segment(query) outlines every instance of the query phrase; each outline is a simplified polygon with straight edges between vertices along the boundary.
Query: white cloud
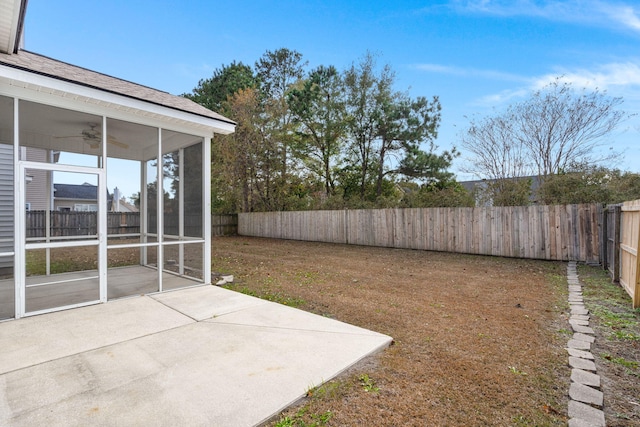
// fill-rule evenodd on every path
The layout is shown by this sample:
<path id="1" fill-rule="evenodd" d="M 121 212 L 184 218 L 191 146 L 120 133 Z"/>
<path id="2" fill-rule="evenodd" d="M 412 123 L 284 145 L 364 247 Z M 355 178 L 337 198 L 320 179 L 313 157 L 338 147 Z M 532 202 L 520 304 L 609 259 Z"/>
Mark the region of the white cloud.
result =
<path id="1" fill-rule="evenodd" d="M 491 70 L 486 70 L 453 66 L 438 64 L 427 64 L 418 64 L 414 66 L 416 69 L 428 72 L 432 72 L 457 76 L 464 77 L 477 77 L 489 79 L 512 81 L 519 81 L 524 82 L 526 79 L 521 76 L 514 74 Z"/>
<path id="2" fill-rule="evenodd" d="M 463 13 L 472 13 L 499 16 L 529 16 L 563 22 L 581 23 L 596 26 L 603 26 L 617 29 L 621 27 L 640 33 L 640 8 L 621 2 L 616 3 L 599 0 L 588 0 L 584 1 L 578 0 L 561 1 L 553 0 L 542 1 L 528 0 L 453 0 L 451 5 L 453 9 Z"/>
<path id="3" fill-rule="evenodd" d="M 524 98 L 533 91 L 540 89 L 558 79 L 563 82 L 571 83 L 577 89 L 585 88 L 591 90 L 596 89 L 604 91 L 613 96 L 621 96 L 633 105 L 637 105 L 640 101 L 640 62 L 626 62 L 622 63 L 611 63 L 598 66 L 593 69 L 578 69 L 572 70 L 560 68 L 551 73 L 526 79 L 525 85 L 512 89 L 504 90 L 498 93 L 486 95 L 478 100 L 473 104 L 487 106 L 501 106 L 511 101 Z M 637 109 L 632 107 L 633 110 L 640 109 L 640 104 Z"/>

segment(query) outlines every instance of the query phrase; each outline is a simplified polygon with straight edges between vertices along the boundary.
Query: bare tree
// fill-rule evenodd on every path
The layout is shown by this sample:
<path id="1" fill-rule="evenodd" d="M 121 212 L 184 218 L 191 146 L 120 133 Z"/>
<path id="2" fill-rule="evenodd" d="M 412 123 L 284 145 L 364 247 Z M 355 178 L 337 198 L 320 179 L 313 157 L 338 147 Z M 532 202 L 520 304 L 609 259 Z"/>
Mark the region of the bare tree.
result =
<path id="1" fill-rule="evenodd" d="M 620 154 L 611 152 L 598 152 L 607 143 L 605 139 L 619 124 L 629 116 L 616 108 L 624 102 L 621 97 L 613 98 L 596 89 L 590 92 L 584 89 L 579 92 L 575 91 L 570 83 L 563 82 L 558 78 L 532 95 L 531 99 L 520 104 L 514 109 L 517 137 L 528 150 L 536 164 L 538 175 L 545 176 L 558 173 L 575 164 L 594 165 L 615 159 Z"/>
<path id="2" fill-rule="evenodd" d="M 472 161 L 464 167 L 464 171 L 485 179 L 496 180 L 501 180 L 513 177 L 530 176 L 534 170 L 532 160 L 528 156 L 521 140 L 514 138 L 513 119 L 509 113 L 501 115 L 491 116 L 476 120 L 472 119 L 469 127 L 461 137 L 461 144 L 464 150 L 473 155 Z"/>
<path id="3" fill-rule="evenodd" d="M 558 79 L 532 94 L 530 98 L 520 103 L 512 105 L 502 114 L 478 120 L 472 120 L 468 129 L 462 137 L 462 147 L 474 155 L 467 170 L 483 178 L 500 179 L 537 174 L 542 177 L 564 171 L 575 164 L 588 165 L 598 165 L 621 156 L 613 151 L 600 150 L 607 145 L 606 139 L 618 125 L 630 116 L 616 108 L 623 102 L 622 98 L 610 97 L 597 89 L 576 91 L 571 84 Z"/>

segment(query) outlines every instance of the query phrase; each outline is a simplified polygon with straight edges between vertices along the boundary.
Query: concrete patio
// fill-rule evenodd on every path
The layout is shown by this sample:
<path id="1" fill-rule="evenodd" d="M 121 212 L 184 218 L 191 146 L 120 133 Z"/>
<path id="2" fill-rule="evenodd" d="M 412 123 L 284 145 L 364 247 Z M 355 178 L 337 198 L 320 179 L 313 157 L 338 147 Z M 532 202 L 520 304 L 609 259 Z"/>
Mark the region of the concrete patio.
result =
<path id="1" fill-rule="evenodd" d="M 0 425 L 15 426 L 115 426 L 145 425 L 168 426 L 246 426 L 259 425 L 302 397 L 308 389 L 329 380 L 367 356 L 384 349 L 392 340 L 388 336 L 288 307 L 212 286 L 202 286 L 165 293 L 128 298 L 107 303 L 0 323 Z"/>

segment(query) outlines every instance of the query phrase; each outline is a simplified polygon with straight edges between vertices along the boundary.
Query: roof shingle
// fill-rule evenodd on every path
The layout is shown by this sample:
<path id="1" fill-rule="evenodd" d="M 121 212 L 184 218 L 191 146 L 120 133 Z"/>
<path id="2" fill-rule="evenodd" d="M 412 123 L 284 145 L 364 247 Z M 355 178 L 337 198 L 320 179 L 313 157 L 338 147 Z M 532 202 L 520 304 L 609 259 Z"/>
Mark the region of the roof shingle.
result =
<path id="1" fill-rule="evenodd" d="M 233 121 L 186 98 L 174 95 L 124 80 L 76 66 L 41 55 L 24 50 L 19 50 L 18 54 L 11 55 L 0 53 L 0 64 L 1 64 L 53 78 L 132 98 L 177 110 L 217 120 L 235 125 Z"/>

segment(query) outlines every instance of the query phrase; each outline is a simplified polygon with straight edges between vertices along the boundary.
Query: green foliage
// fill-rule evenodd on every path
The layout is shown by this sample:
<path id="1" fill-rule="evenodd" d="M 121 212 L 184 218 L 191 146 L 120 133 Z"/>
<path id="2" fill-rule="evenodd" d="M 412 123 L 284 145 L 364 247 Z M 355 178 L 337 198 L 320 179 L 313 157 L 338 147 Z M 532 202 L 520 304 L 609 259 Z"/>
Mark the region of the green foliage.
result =
<path id="1" fill-rule="evenodd" d="M 526 206 L 531 204 L 531 179 L 525 178 L 523 179 L 500 179 L 492 182 L 488 182 L 484 188 L 477 188 L 475 194 L 475 199 L 482 205 L 505 206 Z"/>
<path id="2" fill-rule="evenodd" d="M 224 65 L 220 68 L 215 70 L 211 78 L 207 79 L 201 79 L 190 94 L 183 94 L 183 96 L 214 111 L 225 113 L 227 112 L 226 101 L 241 89 L 254 88 L 258 87 L 258 81 L 251 67 L 240 62 L 236 63 L 235 61 L 228 65 Z"/>
<path id="3" fill-rule="evenodd" d="M 333 415 L 330 410 L 320 414 L 311 414 L 307 413 L 307 407 L 302 407 L 294 416 L 286 416 L 282 418 L 274 424 L 274 427 L 319 427 L 327 425 Z"/>
<path id="4" fill-rule="evenodd" d="M 306 303 L 306 301 L 300 298 L 295 298 L 280 292 L 275 292 L 265 288 L 261 292 L 257 292 L 247 287 L 238 288 L 236 285 L 230 284 L 223 286 L 226 289 L 233 290 L 240 293 L 273 302 L 294 307 L 298 307 Z"/>
<path id="5" fill-rule="evenodd" d="M 440 121 L 441 106 L 438 98 L 412 97 L 395 89 L 395 74 L 389 65 L 378 68 L 373 54 L 367 54 L 356 64 L 341 72 L 331 66 L 320 66 L 307 72 L 300 52 L 283 48 L 265 52 L 253 67 L 234 62 L 217 69 L 211 78 L 200 81 L 192 93 L 183 95 L 208 108 L 219 111 L 236 122 L 236 133 L 212 139 L 212 209 L 217 213 L 306 209 L 395 207 L 402 205 L 404 195 L 399 183 L 413 181 L 429 188 L 445 189 L 454 176 L 448 170 L 459 153 L 455 149 L 438 153 L 434 143 Z M 460 195 L 458 191 L 447 190 L 448 194 L 428 194 L 429 204 L 446 203 L 459 205 L 466 202 L 447 200 Z"/>
<path id="6" fill-rule="evenodd" d="M 608 169 L 603 167 L 578 165 L 573 167 L 568 171 L 555 175 L 546 176 L 538 189 L 538 199 L 544 204 L 604 203 L 608 204 L 621 202 L 640 198 L 640 174 Z"/>
<path id="7" fill-rule="evenodd" d="M 435 184 L 420 184 L 405 181 L 398 184 L 402 191 L 403 195 L 400 207 L 409 208 L 417 208 L 422 207 L 426 208 L 433 207 L 471 207 L 475 206 L 475 198 L 462 185 L 454 181 L 442 182 Z"/>
<path id="8" fill-rule="evenodd" d="M 375 383 L 375 381 L 371 378 L 370 378 L 368 374 L 363 374 L 358 377 L 359 380 L 362 387 L 366 392 L 377 393 L 381 390 L 379 388 Z"/>

